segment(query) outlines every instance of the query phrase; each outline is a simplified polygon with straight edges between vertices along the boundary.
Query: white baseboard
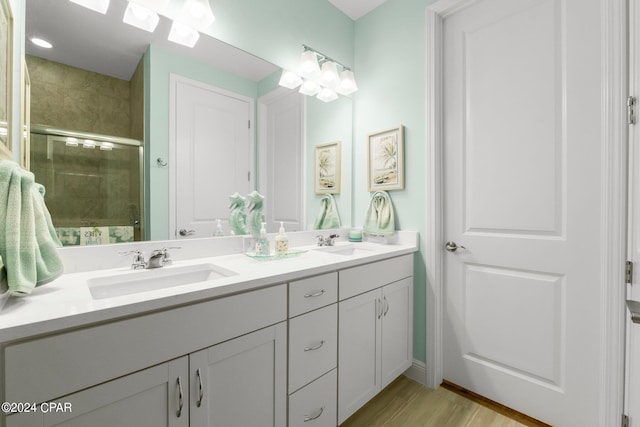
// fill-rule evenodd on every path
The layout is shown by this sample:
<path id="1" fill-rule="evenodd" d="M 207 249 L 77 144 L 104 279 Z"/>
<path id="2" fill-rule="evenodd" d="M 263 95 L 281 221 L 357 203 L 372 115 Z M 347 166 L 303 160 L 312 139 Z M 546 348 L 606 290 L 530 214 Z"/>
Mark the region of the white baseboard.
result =
<path id="1" fill-rule="evenodd" d="M 426 386 L 426 365 L 424 362 L 414 359 L 411 367 L 404 372 L 404 375 L 410 379 L 422 385 Z"/>

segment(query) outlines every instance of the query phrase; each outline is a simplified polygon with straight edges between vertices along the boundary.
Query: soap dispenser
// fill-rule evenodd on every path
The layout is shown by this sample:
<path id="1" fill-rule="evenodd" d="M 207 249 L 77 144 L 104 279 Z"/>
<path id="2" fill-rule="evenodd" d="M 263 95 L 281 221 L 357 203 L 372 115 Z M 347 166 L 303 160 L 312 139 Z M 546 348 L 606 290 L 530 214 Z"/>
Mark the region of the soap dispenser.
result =
<path id="1" fill-rule="evenodd" d="M 222 227 L 221 220 L 217 218 L 217 222 L 216 231 L 214 232 L 214 236 L 223 236 L 224 234 Z"/>
<path id="2" fill-rule="evenodd" d="M 266 223 L 262 222 L 259 236 L 256 240 L 255 249 L 256 254 L 266 256 L 270 255 L 270 249 L 265 227 Z"/>
<path id="3" fill-rule="evenodd" d="M 285 255 L 288 251 L 288 239 L 285 233 L 283 222 L 281 222 L 278 235 L 275 239 L 275 250 L 277 255 Z"/>

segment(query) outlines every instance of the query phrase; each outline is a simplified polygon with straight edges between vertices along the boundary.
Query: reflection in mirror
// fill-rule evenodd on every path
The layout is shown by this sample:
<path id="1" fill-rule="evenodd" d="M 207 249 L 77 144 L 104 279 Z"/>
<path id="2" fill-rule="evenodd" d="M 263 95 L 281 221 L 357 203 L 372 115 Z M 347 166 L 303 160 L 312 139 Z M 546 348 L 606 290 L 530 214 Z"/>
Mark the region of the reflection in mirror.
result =
<path id="1" fill-rule="evenodd" d="M 166 171 L 156 166 L 155 158 L 168 152 L 167 119 L 169 112 L 167 84 L 157 85 L 157 77 L 164 73 L 180 73 L 173 65 L 195 61 L 202 65 L 197 73 L 208 78 L 223 73 L 251 82 L 256 89 L 251 96 L 258 110 L 258 99 L 277 87 L 280 68 L 203 33 L 193 50 L 167 41 L 171 21 L 163 17 L 153 34 L 123 23 L 122 18 L 127 4 L 127 0 L 112 0 L 106 16 L 92 11 L 68 1 L 26 0 L 26 22 L 25 45 L 32 86 L 31 124 L 35 127 L 62 129 L 64 135 L 72 133 L 105 135 L 106 139 L 123 138 L 144 142 L 147 161 L 146 171 L 140 166 L 140 161 L 130 160 L 130 166 L 123 166 L 122 160 L 104 160 L 100 179 L 75 179 L 78 183 L 103 182 L 102 187 L 88 187 L 78 191 L 88 194 L 94 189 L 96 205 L 112 206 L 100 197 L 110 189 L 124 188 L 110 178 L 106 168 L 118 163 L 117 176 L 128 174 L 127 182 L 143 182 L 137 194 L 150 206 L 138 204 L 135 209 L 130 209 L 131 202 L 119 201 L 118 224 L 105 224 L 98 218 L 88 217 L 89 205 L 73 214 L 74 220 L 67 220 L 52 212 L 54 224 L 61 227 L 106 226 L 134 226 L 134 239 L 173 238 L 167 213 L 169 203 L 165 202 L 169 190 Z M 48 137 L 33 134 L 31 155 L 33 171 L 40 182 L 57 175 L 70 177 L 73 165 L 100 164 L 97 160 L 88 160 L 90 150 L 47 141 Z M 313 152 L 313 144 L 341 138 L 345 150 L 350 158 L 350 100 L 349 113 L 341 122 L 348 121 L 348 127 L 341 125 L 341 136 L 326 135 L 301 135 L 301 141 L 307 140 L 311 147 L 302 147 L 300 156 Z M 65 160 L 56 165 L 53 174 L 51 159 L 47 159 L 47 152 L 53 149 L 57 160 L 60 152 L 73 149 L 80 153 L 78 158 Z M 161 61 L 150 59 L 150 45 L 157 52 L 168 52 L 172 62 L 159 72 L 156 68 Z M 307 184 L 297 202 L 304 213 L 304 203 L 315 203 L 311 184 Z M 54 182 L 43 182 L 51 196 L 60 189 L 72 191 L 76 187 Z M 44 49 L 31 43 L 30 39 L 35 36 L 49 40 L 54 46 L 50 49 Z M 319 122 L 325 131 L 334 121 L 327 110 L 322 110 Z M 266 153 L 256 147 L 252 163 L 260 166 Z M 350 216 L 350 193 L 342 198 L 344 216 Z M 143 221 L 147 210 L 147 228 L 136 231 L 135 225 Z M 307 112 L 307 128 L 313 128 L 314 117 Z M 257 176 L 252 181 L 255 188 L 261 188 L 263 184 Z M 222 80 L 205 82 L 226 89 Z M 228 194 L 215 203 L 228 206 Z M 302 229 L 314 219 L 305 218 L 298 229 Z M 258 148 L 261 136 L 259 131 L 253 138 Z M 94 154 L 105 156 L 109 154 L 95 149 Z M 199 80 L 198 76 L 184 74 L 187 78 Z M 63 202 L 59 205 L 69 210 L 71 205 Z M 315 207 L 311 207 L 310 217 L 315 215 Z M 345 169 L 342 176 L 351 174 Z"/>
<path id="2" fill-rule="evenodd" d="M 9 125 L 11 122 L 11 101 L 13 68 L 12 63 L 13 52 L 12 48 L 13 42 L 13 20 L 9 0 L 0 0 L 0 159 L 7 159 L 11 158 L 11 130 Z"/>

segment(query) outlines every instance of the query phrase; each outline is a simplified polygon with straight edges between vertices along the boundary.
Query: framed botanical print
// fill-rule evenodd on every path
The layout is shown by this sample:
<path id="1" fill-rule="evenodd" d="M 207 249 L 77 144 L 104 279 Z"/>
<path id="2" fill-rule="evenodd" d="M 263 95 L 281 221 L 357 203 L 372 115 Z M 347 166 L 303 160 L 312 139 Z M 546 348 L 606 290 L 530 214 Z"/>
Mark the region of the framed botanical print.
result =
<path id="1" fill-rule="evenodd" d="M 315 145 L 314 190 L 316 194 L 339 194 L 341 182 L 341 142 L 337 141 L 324 144 Z"/>
<path id="2" fill-rule="evenodd" d="M 372 192 L 380 190 L 396 190 L 404 188 L 404 127 L 401 125 L 397 127 L 368 134 L 367 151 L 368 191 Z"/>

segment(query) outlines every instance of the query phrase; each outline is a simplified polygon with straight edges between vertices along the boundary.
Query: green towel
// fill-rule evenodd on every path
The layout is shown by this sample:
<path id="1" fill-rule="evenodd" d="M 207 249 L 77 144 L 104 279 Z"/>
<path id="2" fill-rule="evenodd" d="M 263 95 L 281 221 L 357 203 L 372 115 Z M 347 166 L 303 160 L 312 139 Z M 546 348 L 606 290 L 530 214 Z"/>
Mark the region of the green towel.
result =
<path id="1" fill-rule="evenodd" d="M 383 236 L 393 234 L 395 231 L 395 223 L 393 206 L 390 197 L 386 191 L 379 191 L 374 193 L 373 193 L 365 221 L 363 230 L 366 234 L 378 236 Z"/>
<path id="2" fill-rule="evenodd" d="M 330 229 L 339 228 L 341 224 L 335 200 L 331 194 L 326 194 L 321 199 L 321 209 L 317 217 L 314 225 L 314 229 Z"/>
<path id="3" fill-rule="evenodd" d="M 16 295 L 26 295 L 31 293 L 33 288 L 52 281 L 63 273 L 63 263 L 56 249 L 61 246 L 54 229 L 50 215 L 44 203 L 45 187 L 34 182 L 34 175 L 21 169 L 14 161 L 0 161 L 0 256 L 3 265 L 0 269 L 0 289 Z"/>

